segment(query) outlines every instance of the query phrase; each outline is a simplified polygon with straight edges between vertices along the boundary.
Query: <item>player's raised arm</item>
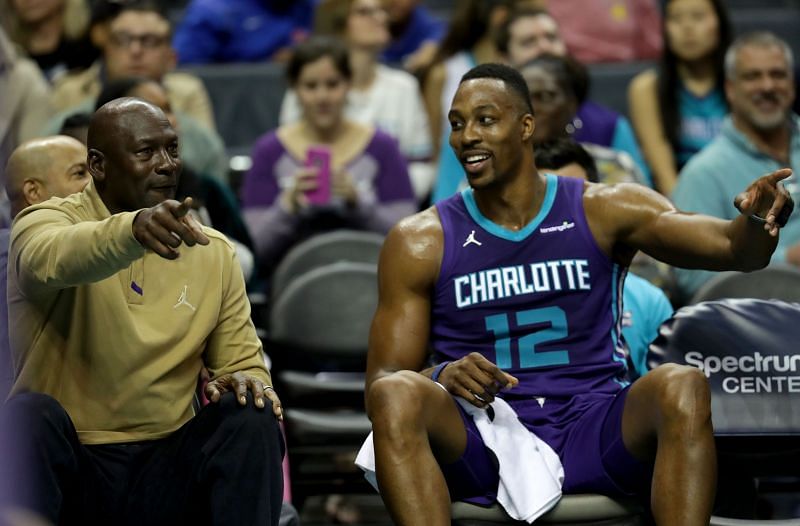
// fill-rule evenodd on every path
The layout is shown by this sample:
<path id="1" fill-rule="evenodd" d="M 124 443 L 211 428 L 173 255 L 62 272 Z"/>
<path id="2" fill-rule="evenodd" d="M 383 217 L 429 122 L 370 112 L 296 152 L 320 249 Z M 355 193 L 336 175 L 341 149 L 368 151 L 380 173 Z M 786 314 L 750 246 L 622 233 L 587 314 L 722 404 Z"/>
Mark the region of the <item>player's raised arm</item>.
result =
<path id="1" fill-rule="evenodd" d="M 743 213 L 732 221 L 678 211 L 666 198 L 646 188 L 634 185 L 619 185 L 589 192 L 587 213 L 603 214 L 608 219 L 616 242 L 645 252 L 667 263 L 681 267 L 714 270 L 732 270 L 751 271 L 766 266 L 777 244 L 778 231 L 785 223 L 792 211 L 794 204 L 780 181 L 792 175 L 790 169 L 782 169 L 756 179 L 738 196 L 735 205 Z"/>

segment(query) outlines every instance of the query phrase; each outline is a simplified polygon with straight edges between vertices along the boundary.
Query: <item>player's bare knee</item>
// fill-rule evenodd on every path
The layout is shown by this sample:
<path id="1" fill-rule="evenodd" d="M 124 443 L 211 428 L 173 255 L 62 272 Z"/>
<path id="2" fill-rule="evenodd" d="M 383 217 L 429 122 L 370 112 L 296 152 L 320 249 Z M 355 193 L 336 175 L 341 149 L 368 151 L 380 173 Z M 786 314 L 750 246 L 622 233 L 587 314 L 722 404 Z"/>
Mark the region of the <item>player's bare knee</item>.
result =
<path id="1" fill-rule="evenodd" d="M 387 425 L 391 426 L 404 425 L 420 421 L 422 407 L 421 382 L 428 380 L 418 373 L 410 371 L 399 371 L 378 379 L 371 384 L 367 395 L 367 403 L 368 415 L 373 424 L 373 428 Z"/>
<path id="2" fill-rule="evenodd" d="M 659 394 L 658 398 L 663 420 L 675 422 L 685 422 L 690 421 L 702 423 L 710 419 L 710 391 L 707 379 L 701 371 L 694 367 L 672 364 L 660 367 L 659 371 L 662 376 L 659 386 Z"/>

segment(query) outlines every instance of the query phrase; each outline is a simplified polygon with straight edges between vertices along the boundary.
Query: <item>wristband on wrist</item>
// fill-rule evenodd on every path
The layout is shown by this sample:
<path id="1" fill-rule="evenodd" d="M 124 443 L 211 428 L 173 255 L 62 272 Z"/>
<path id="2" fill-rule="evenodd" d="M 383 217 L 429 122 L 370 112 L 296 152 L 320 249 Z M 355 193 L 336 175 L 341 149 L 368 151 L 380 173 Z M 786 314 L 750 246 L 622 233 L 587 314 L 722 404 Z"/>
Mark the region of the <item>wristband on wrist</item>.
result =
<path id="1" fill-rule="evenodd" d="M 431 380 L 438 383 L 439 378 L 441 374 L 441 373 L 447 365 L 451 363 L 450 361 L 444 361 L 437 365 L 433 371 L 431 376 Z"/>
<path id="2" fill-rule="evenodd" d="M 780 228 L 785 226 L 794 210 L 795 206 L 793 199 L 789 196 L 786 201 L 784 205 L 778 213 L 776 218 L 776 222 Z"/>
<path id="3" fill-rule="evenodd" d="M 795 205 L 793 199 L 789 196 L 778 214 L 776 215 L 775 222 L 781 228 L 785 226 L 794 209 Z M 766 218 L 759 216 L 756 214 L 750 214 L 748 217 L 750 221 L 759 225 L 763 225 L 767 223 Z"/>

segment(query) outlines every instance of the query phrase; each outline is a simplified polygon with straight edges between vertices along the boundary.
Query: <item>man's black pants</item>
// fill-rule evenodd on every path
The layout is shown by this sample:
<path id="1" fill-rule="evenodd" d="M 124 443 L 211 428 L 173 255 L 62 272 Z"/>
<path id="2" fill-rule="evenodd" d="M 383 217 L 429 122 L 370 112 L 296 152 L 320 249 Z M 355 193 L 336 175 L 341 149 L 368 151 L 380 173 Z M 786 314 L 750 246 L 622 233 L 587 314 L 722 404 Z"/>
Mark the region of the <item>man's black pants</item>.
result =
<path id="1" fill-rule="evenodd" d="M 37 512 L 55 524 L 219 525 L 254 526 L 277 525 L 281 509 L 283 486 L 281 463 L 284 447 L 278 424 L 270 408 L 257 409 L 249 393 L 247 406 L 240 406 L 232 393 L 225 394 L 218 403 L 206 406 L 191 420 L 167 438 L 144 442 L 85 446 L 80 443 L 72 421 L 62 406 L 52 397 L 36 393 L 22 393 L 6 401 L 0 432 L 12 451 L 4 451 L 0 477 L 5 485 L 1 492 L 18 507 Z"/>

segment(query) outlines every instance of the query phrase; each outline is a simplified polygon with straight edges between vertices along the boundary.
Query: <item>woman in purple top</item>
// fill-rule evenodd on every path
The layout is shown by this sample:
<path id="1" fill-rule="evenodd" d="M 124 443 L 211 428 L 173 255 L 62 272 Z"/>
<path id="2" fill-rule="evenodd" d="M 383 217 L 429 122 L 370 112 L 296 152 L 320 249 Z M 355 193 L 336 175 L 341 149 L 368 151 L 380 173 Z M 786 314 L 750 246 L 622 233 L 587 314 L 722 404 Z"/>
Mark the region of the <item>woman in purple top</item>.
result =
<path id="1" fill-rule="evenodd" d="M 268 269 L 273 267 L 294 243 L 319 231 L 341 228 L 368 230 L 385 233 L 400 219 L 415 212 L 415 201 L 404 158 L 394 139 L 372 127 L 356 123 L 344 117 L 343 111 L 351 75 L 347 50 L 341 42 L 328 38 L 316 37 L 298 45 L 287 67 L 288 78 L 299 99 L 303 115 L 301 121 L 283 126 L 261 137 L 252 152 L 253 166 L 245 176 L 242 189 L 244 216 L 262 264 Z M 308 151 L 322 152 L 329 157 L 329 170 L 308 167 Z M 311 197 L 311 192 L 329 187 L 329 198 Z"/>

